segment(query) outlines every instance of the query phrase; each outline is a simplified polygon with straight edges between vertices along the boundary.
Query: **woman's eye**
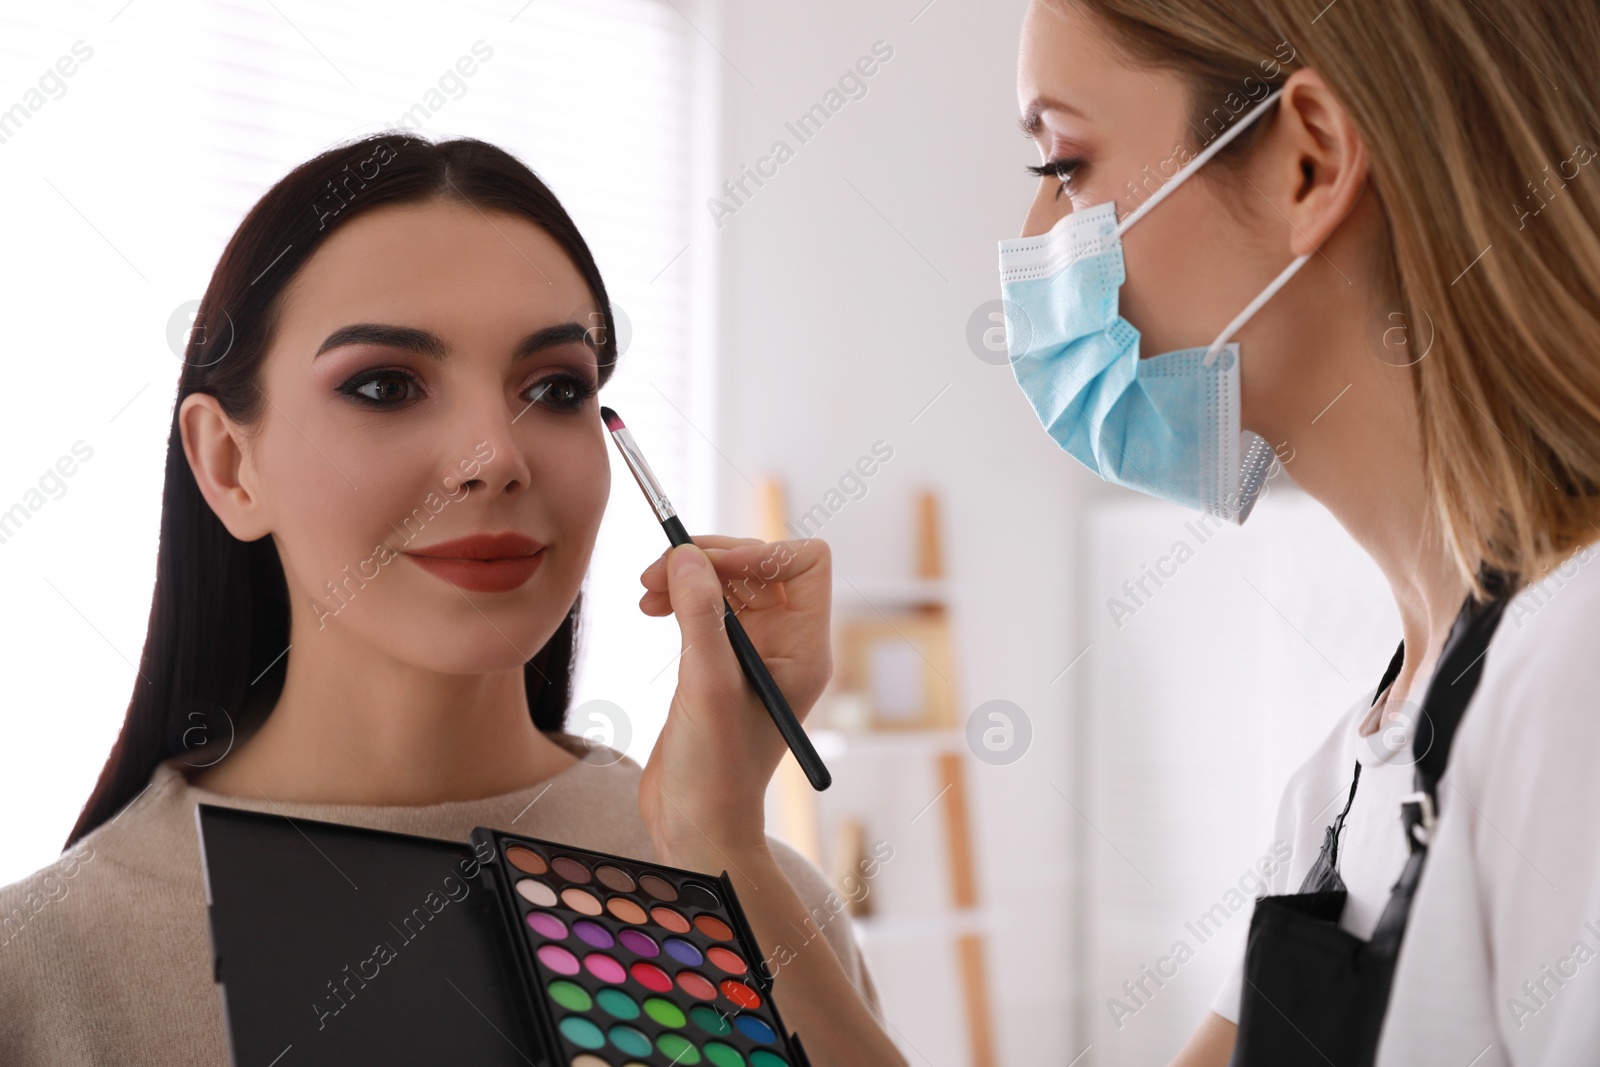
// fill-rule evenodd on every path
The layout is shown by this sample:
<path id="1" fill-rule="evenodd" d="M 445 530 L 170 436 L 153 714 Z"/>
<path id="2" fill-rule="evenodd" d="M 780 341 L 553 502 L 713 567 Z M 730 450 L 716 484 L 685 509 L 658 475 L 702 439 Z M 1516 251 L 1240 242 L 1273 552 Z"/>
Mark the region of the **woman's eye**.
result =
<path id="1" fill-rule="evenodd" d="M 1084 159 L 1074 157 L 1051 160 L 1041 165 L 1027 167 L 1028 171 L 1041 178 L 1055 178 L 1060 182 L 1056 191 L 1056 200 L 1066 191 L 1068 184 L 1084 164 Z"/>
<path id="2" fill-rule="evenodd" d="M 397 371 L 377 371 L 360 375 L 341 386 L 340 390 L 371 406 L 397 406 L 413 398 L 416 381 L 410 374 Z"/>
<path id="3" fill-rule="evenodd" d="M 366 406 L 397 408 L 421 396 L 420 383 L 411 373 L 395 370 L 378 370 L 361 374 L 340 386 L 340 390 Z M 524 391 L 523 399 L 556 411 L 569 411 L 581 408 L 588 399 L 596 394 L 597 388 L 585 379 L 571 375 L 556 375 L 537 382 Z"/>
<path id="4" fill-rule="evenodd" d="M 596 388 L 585 379 L 568 375 L 561 375 L 541 380 L 530 387 L 524 394 L 531 403 L 539 403 L 559 411 L 570 411 L 580 409 L 588 399 L 596 394 Z"/>

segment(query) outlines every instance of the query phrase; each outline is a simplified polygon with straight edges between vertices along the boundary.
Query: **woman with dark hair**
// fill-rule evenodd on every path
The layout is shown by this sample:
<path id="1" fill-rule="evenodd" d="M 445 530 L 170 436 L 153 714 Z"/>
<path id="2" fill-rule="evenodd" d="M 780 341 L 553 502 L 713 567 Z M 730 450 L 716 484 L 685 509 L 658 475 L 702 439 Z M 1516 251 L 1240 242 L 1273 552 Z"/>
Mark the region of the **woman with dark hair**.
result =
<path id="1" fill-rule="evenodd" d="M 0 892 L 0 1063 L 224 1063 L 228 1052 L 210 953 L 193 807 L 203 802 L 463 841 L 480 824 L 703 871 L 730 870 L 763 947 L 793 941 L 830 893 L 815 867 L 764 834 L 762 793 L 784 749 L 720 630 L 725 580 L 757 564 L 776 579 L 758 591 L 730 584 L 748 631 L 797 712 L 811 707 L 829 676 L 830 557 L 822 541 L 765 543 L 709 536 L 665 554 L 642 573 L 644 612 L 677 617 L 684 648 L 669 716 L 647 766 L 563 732 L 579 618 L 579 594 L 609 490 L 607 443 L 595 397 L 616 363 L 605 288 L 588 248 L 552 192 L 515 157 L 472 138 L 436 143 L 396 131 L 336 147 L 295 169 L 255 204 L 225 249 L 201 303 L 180 378 L 169 441 L 156 584 L 138 679 L 119 738 L 58 862 Z M 824 946 L 792 953 L 776 979 L 783 1010 L 817 1063 L 900 1062 L 872 1015 L 875 992 L 844 917 L 822 927 Z"/>

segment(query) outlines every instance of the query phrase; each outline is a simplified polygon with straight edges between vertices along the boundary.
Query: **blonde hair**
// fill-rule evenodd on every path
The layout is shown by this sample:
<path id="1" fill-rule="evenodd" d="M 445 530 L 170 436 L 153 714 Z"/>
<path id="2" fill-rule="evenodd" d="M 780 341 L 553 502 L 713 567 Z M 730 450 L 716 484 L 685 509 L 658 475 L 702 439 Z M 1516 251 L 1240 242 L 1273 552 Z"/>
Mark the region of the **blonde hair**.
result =
<path id="1" fill-rule="evenodd" d="M 1412 366 L 1429 487 L 1442 536 L 1474 594 L 1486 595 L 1480 567 L 1499 571 L 1521 586 L 1600 535 L 1600 202 L 1600 78 L 1600 4 L 1587 0 L 1399 0 L 1378 14 L 1350 0 L 1078 0 L 1082 8 L 1141 62 L 1183 75 L 1194 94 L 1190 128 L 1201 141 L 1300 66 L 1316 70 L 1343 104 L 1369 151 L 1372 181 L 1391 233 L 1390 272 L 1406 322 L 1414 332 L 1431 325 L 1431 351 Z M 1246 157 L 1259 123 L 1217 157 Z"/>

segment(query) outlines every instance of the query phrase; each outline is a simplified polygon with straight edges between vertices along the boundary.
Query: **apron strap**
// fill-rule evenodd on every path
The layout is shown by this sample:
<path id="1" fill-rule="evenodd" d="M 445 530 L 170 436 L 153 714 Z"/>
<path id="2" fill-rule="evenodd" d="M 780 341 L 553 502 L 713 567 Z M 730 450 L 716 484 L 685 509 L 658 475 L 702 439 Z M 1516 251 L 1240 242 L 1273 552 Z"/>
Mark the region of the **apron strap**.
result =
<path id="1" fill-rule="evenodd" d="M 1404 641 L 1401 639 L 1391 660 L 1375 690 L 1370 706 L 1375 705 L 1378 699 L 1396 678 L 1402 666 L 1404 653 Z"/>
<path id="2" fill-rule="evenodd" d="M 1509 598 L 1504 580 L 1487 571 L 1482 577 L 1492 594 L 1489 600 L 1479 602 L 1469 597 L 1453 625 L 1425 694 L 1417 729 L 1411 741 L 1416 760 L 1416 788 L 1430 796 L 1437 811 L 1436 787 L 1443 775 L 1456 731 L 1481 676 L 1488 646 Z"/>
<path id="3" fill-rule="evenodd" d="M 1453 624 L 1424 697 L 1412 741 L 1415 792 L 1401 799 L 1401 821 L 1409 849 L 1408 859 L 1370 940 L 1372 949 L 1390 958 L 1398 952 L 1410 906 L 1420 878 L 1438 806 L 1437 786 L 1444 773 L 1455 734 L 1481 676 L 1488 646 L 1509 599 L 1509 585 L 1502 576 L 1486 570 L 1480 573 L 1490 593 L 1490 599 L 1480 602 L 1468 596 Z"/>
<path id="4" fill-rule="evenodd" d="M 1304 877 L 1298 891 L 1302 894 L 1342 890 L 1346 888 L 1337 871 L 1339 841 L 1346 818 L 1353 804 L 1363 764 L 1356 760 L 1346 803 L 1332 824 L 1325 828 L 1325 837 L 1318 856 Z M 1373 693 L 1371 704 L 1375 705 L 1378 699 L 1395 679 L 1403 663 L 1404 643 L 1402 640 Z"/>

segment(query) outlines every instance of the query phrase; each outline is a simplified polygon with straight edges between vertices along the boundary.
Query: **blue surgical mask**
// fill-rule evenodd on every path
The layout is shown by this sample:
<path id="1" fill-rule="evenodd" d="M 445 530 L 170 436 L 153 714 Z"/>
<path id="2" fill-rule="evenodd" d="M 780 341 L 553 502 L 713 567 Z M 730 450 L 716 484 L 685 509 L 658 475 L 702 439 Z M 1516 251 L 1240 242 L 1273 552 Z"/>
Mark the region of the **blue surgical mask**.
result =
<path id="1" fill-rule="evenodd" d="M 1103 479 L 1240 524 L 1249 516 L 1275 456 L 1261 436 L 1240 429 L 1240 346 L 1229 339 L 1311 256 L 1300 255 L 1241 312 L 1210 345 L 1140 358 L 1140 333 L 1118 313 L 1118 292 L 1125 279 L 1121 235 L 1274 103 L 1280 89 L 1264 99 L 1119 224 L 1114 200 L 1063 217 L 1044 236 L 1000 241 L 1000 263 L 1009 355 L 1016 379 L 1047 431 L 1057 444 Z"/>

